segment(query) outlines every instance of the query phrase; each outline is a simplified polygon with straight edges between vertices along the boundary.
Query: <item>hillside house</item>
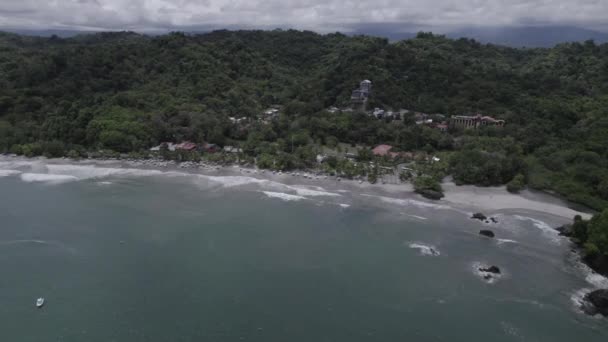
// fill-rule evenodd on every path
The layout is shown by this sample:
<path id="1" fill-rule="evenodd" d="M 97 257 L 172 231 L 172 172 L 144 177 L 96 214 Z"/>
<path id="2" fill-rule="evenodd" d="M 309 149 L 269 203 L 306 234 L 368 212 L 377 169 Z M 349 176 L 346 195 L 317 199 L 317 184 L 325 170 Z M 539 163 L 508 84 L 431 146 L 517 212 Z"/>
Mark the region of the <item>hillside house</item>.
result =
<path id="1" fill-rule="evenodd" d="M 372 82 L 368 80 L 363 80 L 360 84 L 358 89 L 354 90 L 353 91 L 351 95 L 351 102 L 354 104 L 360 104 L 365 105 L 371 92 Z"/>

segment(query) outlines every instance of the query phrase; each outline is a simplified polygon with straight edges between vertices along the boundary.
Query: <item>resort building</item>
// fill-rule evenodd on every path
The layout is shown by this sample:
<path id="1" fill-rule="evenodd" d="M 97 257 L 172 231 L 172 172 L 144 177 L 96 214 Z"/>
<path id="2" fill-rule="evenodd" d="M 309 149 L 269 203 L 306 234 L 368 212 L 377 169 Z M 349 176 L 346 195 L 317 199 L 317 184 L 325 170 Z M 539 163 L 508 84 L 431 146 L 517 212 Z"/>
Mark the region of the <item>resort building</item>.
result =
<path id="1" fill-rule="evenodd" d="M 468 128 L 477 128 L 481 126 L 496 126 L 500 127 L 504 126 L 505 122 L 504 120 L 498 120 L 489 116 L 483 116 L 480 114 L 473 116 L 451 116 L 450 124 L 454 127 L 467 129 Z"/>

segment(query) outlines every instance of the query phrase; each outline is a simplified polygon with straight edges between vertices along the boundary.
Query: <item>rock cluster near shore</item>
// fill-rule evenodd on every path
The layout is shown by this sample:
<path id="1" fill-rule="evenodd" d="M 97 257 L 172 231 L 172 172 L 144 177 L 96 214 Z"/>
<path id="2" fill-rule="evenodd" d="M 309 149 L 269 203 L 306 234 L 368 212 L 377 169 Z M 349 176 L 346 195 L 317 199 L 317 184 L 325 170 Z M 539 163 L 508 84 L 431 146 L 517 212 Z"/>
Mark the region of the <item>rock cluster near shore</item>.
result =
<path id="1" fill-rule="evenodd" d="M 434 190 L 426 189 L 422 189 L 420 190 L 416 190 L 417 193 L 428 199 L 435 200 L 439 200 L 444 197 L 444 194 L 440 192 Z"/>
<path id="2" fill-rule="evenodd" d="M 494 265 L 488 266 L 483 266 L 481 265 L 477 267 L 477 269 L 481 277 L 486 281 L 490 283 L 494 282 L 496 279 L 500 278 L 501 274 L 501 272 L 500 268 Z"/>
<path id="3" fill-rule="evenodd" d="M 584 298 L 585 302 L 582 306 L 583 311 L 591 315 L 601 314 L 604 316 L 608 317 L 608 289 L 598 289 L 587 294 Z M 582 256 L 582 261 L 594 271 L 604 276 L 608 276 L 608 257 L 601 254 L 594 255 Z M 573 225 L 567 224 L 554 229 L 558 231 L 560 236 L 564 236 L 569 238 L 576 244 L 578 248 L 582 247 L 580 242 L 574 237 Z M 583 253 L 582 250 L 579 252 Z"/>
<path id="4" fill-rule="evenodd" d="M 608 289 L 602 289 L 591 292 L 585 296 L 585 300 L 592 304 L 594 307 L 587 307 L 585 311 L 586 311 L 590 314 L 594 315 L 599 313 L 604 316 L 608 317 Z"/>
<path id="5" fill-rule="evenodd" d="M 472 219 L 476 219 L 483 222 L 488 223 L 498 223 L 498 220 L 494 217 L 488 217 L 482 213 L 474 213 L 471 217 Z"/>

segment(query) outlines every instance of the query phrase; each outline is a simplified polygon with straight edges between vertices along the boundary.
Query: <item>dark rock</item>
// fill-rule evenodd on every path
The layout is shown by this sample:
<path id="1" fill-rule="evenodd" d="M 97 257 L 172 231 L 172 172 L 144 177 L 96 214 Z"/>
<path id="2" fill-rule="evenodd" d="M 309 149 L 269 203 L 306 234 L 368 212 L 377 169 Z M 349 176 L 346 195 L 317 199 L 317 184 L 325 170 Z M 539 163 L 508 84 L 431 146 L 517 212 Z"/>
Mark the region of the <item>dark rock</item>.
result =
<path id="1" fill-rule="evenodd" d="M 583 261 L 592 269 L 598 273 L 599 273 L 605 276 L 608 276 L 608 256 L 603 255 L 599 254 L 601 255 L 591 256 L 587 256 L 583 258 Z"/>
<path id="2" fill-rule="evenodd" d="M 479 268 L 479 271 L 484 272 L 490 273 L 499 274 L 501 273 L 500 269 L 496 266 L 491 266 L 486 268 L 482 267 Z"/>
<path id="3" fill-rule="evenodd" d="M 477 219 L 481 221 L 485 221 L 487 218 L 484 214 L 480 213 L 476 213 L 472 215 L 473 220 L 474 219 Z"/>
<path id="4" fill-rule="evenodd" d="M 493 232 L 490 230 L 480 230 L 479 234 L 483 236 L 489 237 L 490 238 L 494 238 L 495 236 L 494 232 Z"/>
<path id="5" fill-rule="evenodd" d="M 415 191 L 424 197 L 433 200 L 439 200 L 444 197 L 444 194 L 440 192 L 432 190 L 427 189 L 424 189 L 420 190 Z"/>
<path id="6" fill-rule="evenodd" d="M 590 293 L 585 296 L 585 300 L 589 302 L 594 306 L 598 313 L 608 317 L 608 289 L 599 289 L 601 290 L 596 290 Z"/>
<path id="7" fill-rule="evenodd" d="M 563 225 L 554 229 L 559 232 L 560 237 L 561 236 L 571 237 L 573 233 L 572 232 L 572 226 L 570 225 Z"/>
<path id="8" fill-rule="evenodd" d="M 493 217 L 491 217 L 490 220 L 494 223 L 498 223 L 497 219 Z"/>

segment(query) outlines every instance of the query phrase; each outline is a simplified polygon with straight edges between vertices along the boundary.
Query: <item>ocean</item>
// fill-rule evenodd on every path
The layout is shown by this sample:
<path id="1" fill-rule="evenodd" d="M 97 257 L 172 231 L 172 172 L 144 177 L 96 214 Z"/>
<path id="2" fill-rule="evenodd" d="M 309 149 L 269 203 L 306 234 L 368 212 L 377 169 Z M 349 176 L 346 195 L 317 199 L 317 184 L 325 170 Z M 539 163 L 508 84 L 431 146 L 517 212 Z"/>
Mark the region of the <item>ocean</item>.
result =
<path id="1" fill-rule="evenodd" d="M 269 179 L 228 170 L 194 174 L 178 170 L 154 170 L 86 162 L 30 160 L 1 157 L 0 168 L 0 341 L 337 341 L 607 341 L 608 319 L 583 315 L 578 304 L 585 292 L 608 285 L 608 281 L 579 263 L 569 242 L 552 229 L 567 219 L 529 210 L 511 209 L 485 212 L 499 221 L 492 225 L 469 219 L 475 209 L 442 201 L 431 203 L 409 193 L 384 193 L 371 187 L 359 187 L 342 182 Z M 478 268 L 484 265 L 498 265 L 501 276 L 486 280 Z M 492 229 L 498 237 L 491 239 L 478 236 L 479 229 Z M 37 297 L 45 297 L 46 305 L 39 310 L 34 305 Z"/>

